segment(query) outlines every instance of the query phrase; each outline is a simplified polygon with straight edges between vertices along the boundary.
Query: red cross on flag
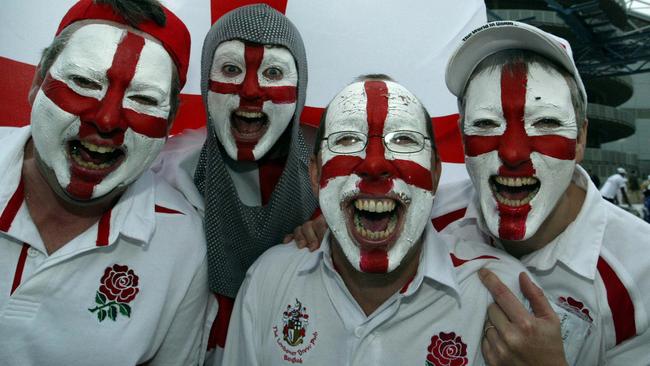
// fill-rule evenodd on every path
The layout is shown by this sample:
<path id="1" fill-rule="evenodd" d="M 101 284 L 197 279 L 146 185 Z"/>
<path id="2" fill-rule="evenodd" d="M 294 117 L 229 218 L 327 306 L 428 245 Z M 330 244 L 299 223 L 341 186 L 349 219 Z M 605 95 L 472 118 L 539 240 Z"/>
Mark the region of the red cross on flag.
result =
<path id="1" fill-rule="evenodd" d="M 359 75 L 371 73 L 387 74 L 410 90 L 422 100 L 432 116 L 438 149 L 444 162 L 443 181 L 447 182 L 465 177 L 462 148 L 457 121 L 456 99 L 448 92 L 444 82 L 444 73 L 447 60 L 463 36 L 486 21 L 485 5 L 482 0 L 440 0 L 384 1 L 358 0 L 336 1 L 300 0 L 161 0 L 165 5 L 185 22 L 192 36 L 191 64 L 182 96 L 182 104 L 172 132 L 177 133 L 186 128 L 196 128 L 205 125 L 205 114 L 200 95 L 200 53 L 203 40 L 212 23 L 225 13 L 239 6 L 262 2 L 269 4 L 289 17 L 301 32 L 306 47 L 309 69 L 309 81 L 306 104 L 301 120 L 305 126 L 316 126 L 323 108 L 337 92 Z M 29 123 L 28 89 L 42 51 L 52 40 L 60 20 L 76 0 L 23 0 L 7 2 L 0 15 L 0 126 L 21 126 Z"/>

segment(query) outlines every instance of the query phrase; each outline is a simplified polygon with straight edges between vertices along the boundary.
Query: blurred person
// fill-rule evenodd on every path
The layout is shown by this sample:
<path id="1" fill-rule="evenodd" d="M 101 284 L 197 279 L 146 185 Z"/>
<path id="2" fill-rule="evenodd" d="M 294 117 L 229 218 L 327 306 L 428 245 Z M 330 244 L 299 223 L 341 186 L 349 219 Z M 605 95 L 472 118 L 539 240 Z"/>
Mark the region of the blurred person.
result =
<path id="1" fill-rule="evenodd" d="M 628 181 L 626 177 L 626 171 L 623 167 L 618 167 L 616 173 L 608 177 L 606 181 L 600 190 L 602 197 L 606 200 L 614 204 L 621 204 L 624 202 L 629 205 L 630 205 L 626 189 Z M 620 196 L 623 199 L 619 199 Z"/>
<path id="2" fill-rule="evenodd" d="M 205 345 L 203 336 L 209 299 L 205 243 L 200 218 L 180 194 L 147 170 L 164 144 L 179 102 L 178 95 L 185 82 L 190 50 L 190 35 L 182 21 L 156 1 L 102 0 L 80 0 L 64 15 L 51 45 L 43 52 L 30 92 L 31 126 L 2 130 L 0 164 L 3 173 L 0 188 L 0 357 L 3 365 L 186 365 L 202 363 Z"/>

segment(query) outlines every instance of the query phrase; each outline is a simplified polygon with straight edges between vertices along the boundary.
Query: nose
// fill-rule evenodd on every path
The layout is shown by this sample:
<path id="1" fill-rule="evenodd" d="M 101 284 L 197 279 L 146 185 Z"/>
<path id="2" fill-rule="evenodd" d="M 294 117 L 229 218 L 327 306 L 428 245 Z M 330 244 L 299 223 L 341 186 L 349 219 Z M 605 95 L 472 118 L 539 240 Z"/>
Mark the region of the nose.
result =
<path id="1" fill-rule="evenodd" d="M 257 72 L 247 71 L 246 75 L 242 84 L 240 95 L 243 99 L 252 100 L 256 100 L 262 98 L 262 90 L 259 84 L 257 76 Z"/>
<path id="2" fill-rule="evenodd" d="M 385 158 L 383 142 L 381 136 L 369 136 L 368 145 L 366 148 L 366 158 L 357 166 L 356 173 L 358 175 L 364 180 L 371 181 L 379 181 L 391 178 L 396 175 L 393 165 Z"/>
<path id="3" fill-rule="evenodd" d="M 531 149 L 529 136 L 523 131 L 518 131 L 509 128 L 505 132 L 500 141 L 498 153 L 501 160 L 506 167 L 516 168 L 529 161 L 530 161 Z"/>
<path id="4" fill-rule="evenodd" d="M 98 111 L 93 121 L 99 132 L 104 133 L 111 133 L 117 131 L 125 131 L 128 127 L 122 112 L 122 100 L 123 94 L 118 90 L 109 88 L 105 96 L 102 100 Z"/>

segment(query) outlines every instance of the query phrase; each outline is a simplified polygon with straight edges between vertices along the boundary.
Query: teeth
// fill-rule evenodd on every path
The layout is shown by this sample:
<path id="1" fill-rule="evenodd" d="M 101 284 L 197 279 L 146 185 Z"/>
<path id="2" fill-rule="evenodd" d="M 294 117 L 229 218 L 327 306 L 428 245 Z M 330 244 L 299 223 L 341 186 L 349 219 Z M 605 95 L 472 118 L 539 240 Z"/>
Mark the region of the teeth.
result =
<path id="1" fill-rule="evenodd" d="M 111 166 L 111 164 L 109 163 L 105 163 L 97 164 L 90 162 L 84 161 L 79 155 L 75 154 L 71 154 L 72 157 L 75 162 L 79 165 L 83 167 L 88 169 L 92 169 L 96 170 L 105 169 Z"/>
<path id="2" fill-rule="evenodd" d="M 387 238 L 395 231 L 397 223 L 397 215 L 392 215 L 388 224 L 385 230 L 376 232 L 370 231 L 366 229 L 362 226 L 360 216 L 355 214 L 354 217 L 354 222 L 356 230 L 362 237 L 372 240 L 382 240 Z"/>
<path id="3" fill-rule="evenodd" d="M 395 201 L 391 199 L 358 199 L 354 201 L 354 205 L 356 209 L 371 212 L 375 212 L 379 213 L 386 212 L 390 212 L 394 210 L 396 206 Z"/>
<path id="4" fill-rule="evenodd" d="M 234 113 L 238 116 L 246 118 L 261 118 L 263 115 L 263 113 L 259 112 L 253 112 L 241 111 L 237 111 Z"/>
<path id="5" fill-rule="evenodd" d="M 532 185 L 537 183 L 539 181 L 533 177 L 516 177 L 518 178 L 511 177 L 499 176 L 495 176 L 495 181 L 499 184 L 514 187 L 518 187 L 526 185 Z"/>
<path id="6" fill-rule="evenodd" d="M 85 141 L 80 141 L 82 146 L 87 149 L 94 152 L 103 153 L 107 153 L 112 152 L 116 149 L 113 147 L 96 145 Z"/>
<path id="7" fill-rule="evenodd" d="M 538 191 L 538 189 L 537 189 L 523 199 L 519 200 L 514 200 L 508 199 L 504 197 L 498 193 L 495 192 L 495 196 L 498 202 L 505 205 L 513 207 L 517 207 L 522 206 L 527 204 L 534 198 Z"/>

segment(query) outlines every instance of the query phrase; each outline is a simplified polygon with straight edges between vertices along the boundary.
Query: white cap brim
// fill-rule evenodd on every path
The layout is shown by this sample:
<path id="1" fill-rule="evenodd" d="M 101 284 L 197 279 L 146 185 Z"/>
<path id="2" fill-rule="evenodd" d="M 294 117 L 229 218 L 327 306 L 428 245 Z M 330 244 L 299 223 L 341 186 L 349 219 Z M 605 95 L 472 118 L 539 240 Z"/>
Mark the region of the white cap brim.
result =
<path id="1" fill-rule="evenodd" d="M 463 39 L 462 43 L 452 55 L 447 65 L 445 81 L 449 90 L 457 97 L 463 93 L 469 78 L 478 64 L 490 55 L 503 50 L 514 49 L 519 49 L 532 51 L 558 63 L 574 76 L 585 102 L 587 98 L 582 80 L 573 60 L 570 46 L 567 41 L 528 24 L 512 21 L 499 21 L 488 23 L 473 31 Z"/>

